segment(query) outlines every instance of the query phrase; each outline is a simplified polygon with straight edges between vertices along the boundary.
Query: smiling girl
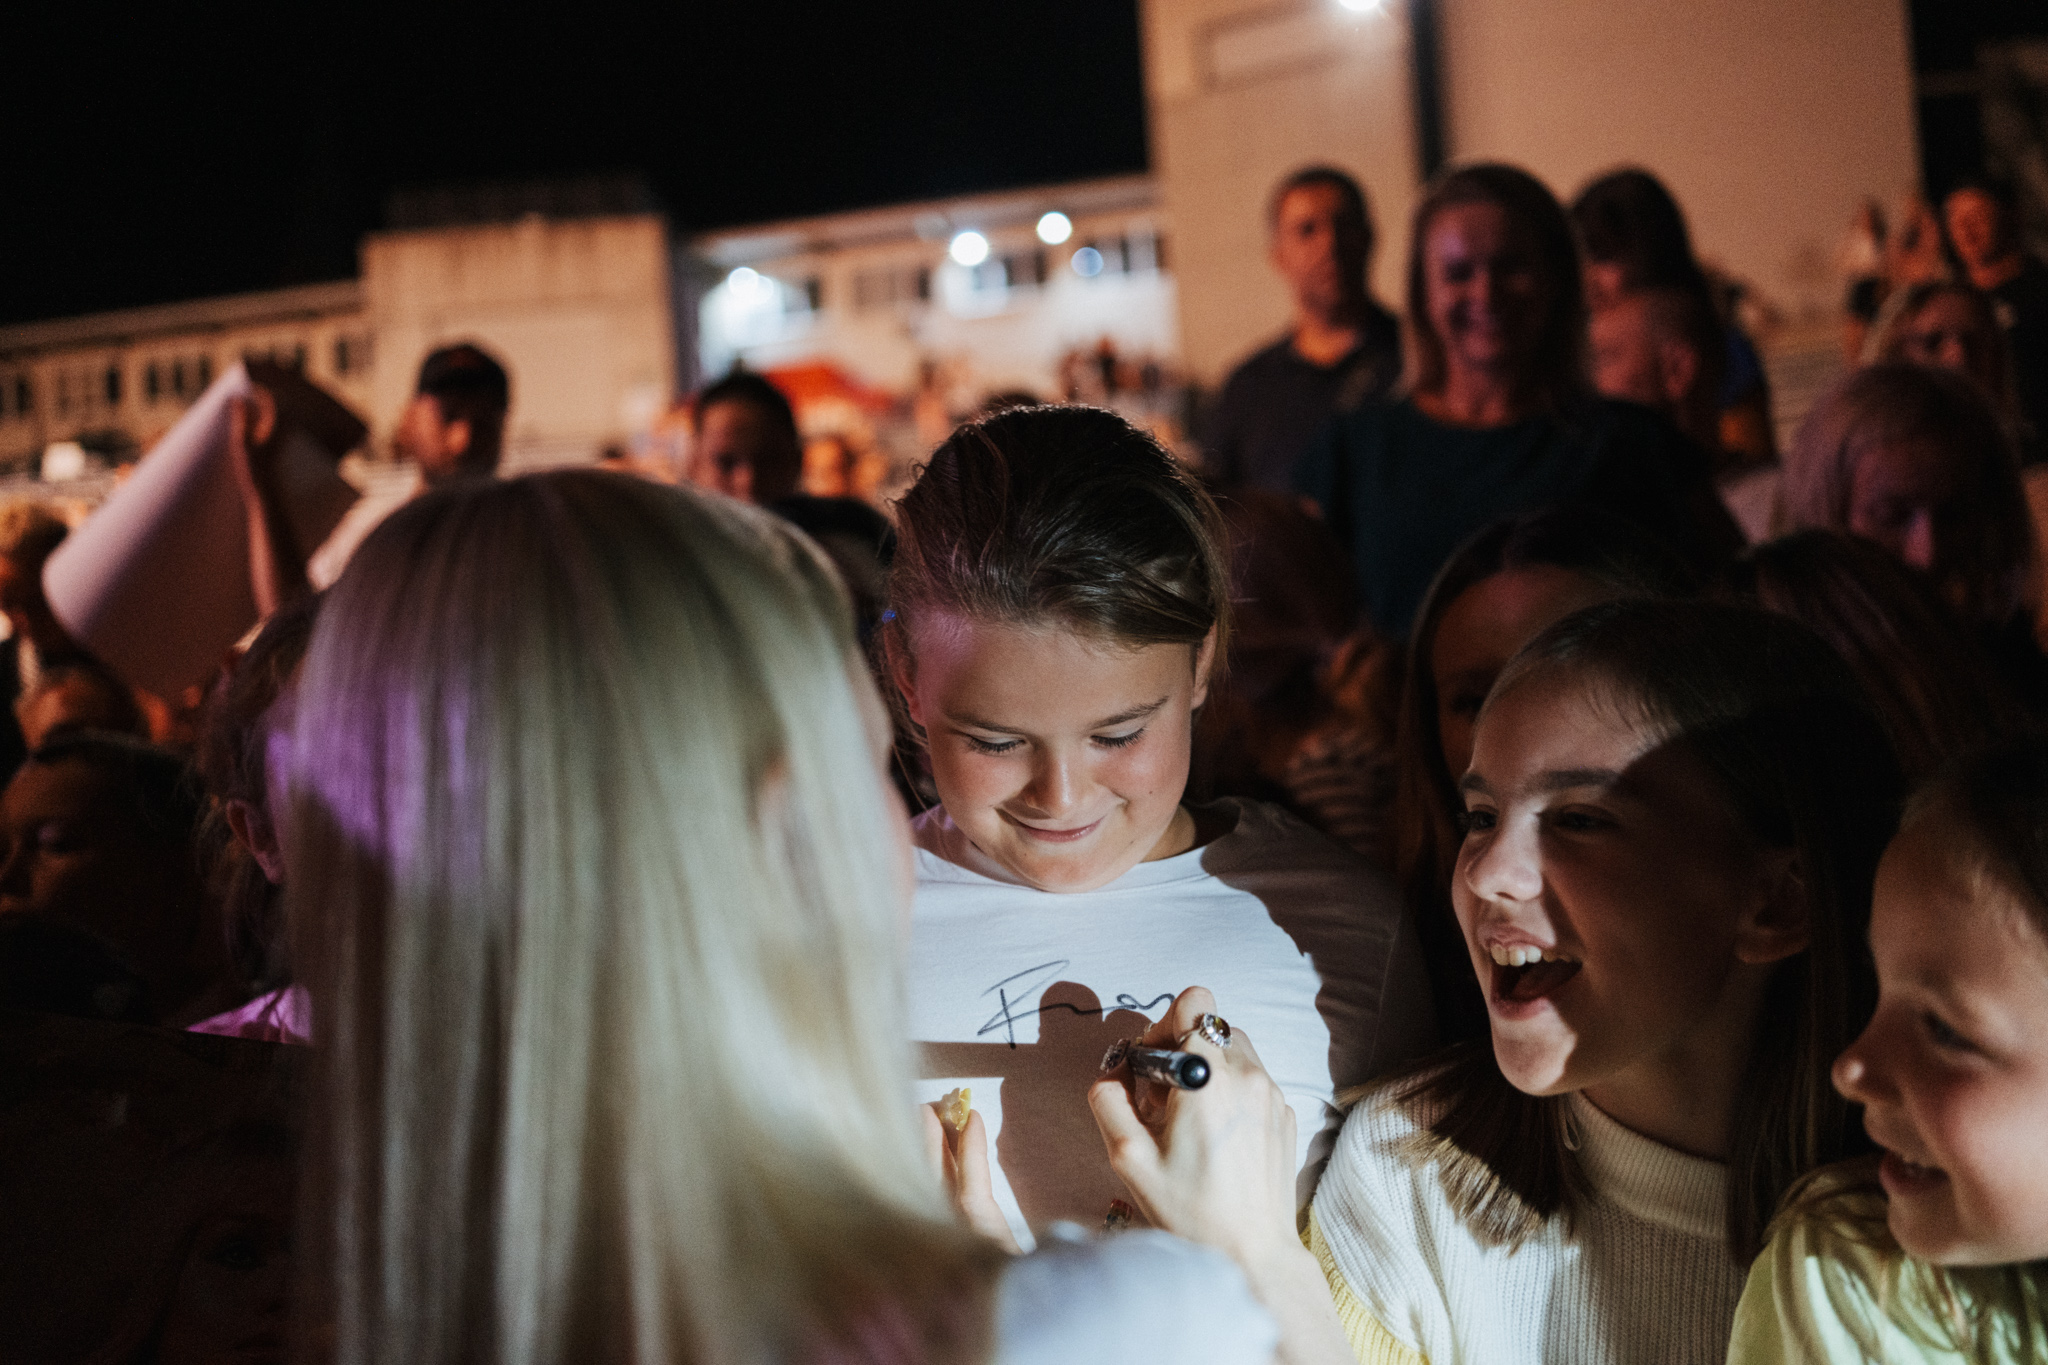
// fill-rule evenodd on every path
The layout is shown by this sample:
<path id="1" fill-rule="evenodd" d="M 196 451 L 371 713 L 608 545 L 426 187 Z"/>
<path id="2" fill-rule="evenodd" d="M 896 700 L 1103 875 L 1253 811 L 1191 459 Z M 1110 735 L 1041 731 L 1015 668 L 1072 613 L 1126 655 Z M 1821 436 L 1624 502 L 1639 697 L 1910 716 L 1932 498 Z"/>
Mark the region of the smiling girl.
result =
<path id="1" fill-rule="evenodd" d="M 1722 1362 L 1743 1275 L 1779 1198 L 1798 1176 L 1857 1147 L 1850 1110 L 1828 1084 L 1827 1066 L 1867 1014 L 1871 990 L 1858 951 L 1878 856 L 1895 823 L 1899 782 L 1883 734 L 1846 667 L 1798 624 L 1751 609 L 1704 602 L 1620 601 L 1588 607 L 1547 628 L 1509 662 L 1480 712 L 1461 788 L 1466 832 L 1454 872 L 1453 909 L 1488 1007 L 1491 1048 L 1461 1048 L 1367 1094 L 1351 1111 L 1314 1200 L 1308 1240 L 1331 1293 L 1310 1298 L 1292 1227 L 1269 1217 L 1262 1231 L 1233 1216 L 1261 1171 L 1259 1087 L 1224 1078 L 1214 1092 L 1171 1097 L 1150 1141 L 1137 1140 L 1113 1085 L 1098 1084 L 1095 1102 L 1137 1199 L 1163 1225 L 1231 1250 L 1297 1342 L 1319 1337 L 1306 1304 L 1340 1324 L 1358 1360 L 1387 1363 Z"/>
<path id="2" fill-rule="evenodd" d="M 1879 868 L 1870 934 L 1881 991 L 1874 1019 L 1835 1064 L 1835 1082 L 1846 1098 L 1865 1107 L 1864 1124 L 1884 1155 L 1821 1172 L 1796 1194 L 1745 1289 L 1730 1357 L 1735 1362 L 1900 1360 L 2014 1362 L 2048 1358 L 2048 1172 L 2041 1147 L 2048 1124 L 2048 760 L 2048 744 L 2034 738 L 1983 754 L 1947 771 L 1917 797 Z"/>
<path id="3" fill-rule="evenodd" d="M 1312 1235 L 1352 1337 L 1397 1360 L 1720 1362 L 1745 1266 L 1779 1197 L 1797 1175 L 1852 1149 L 1854 1128 L 1825 1067 L 1862 1018 L 1869 994 L 1856 955 L 1876 860 L 1894 821 L 1898 782 L 1885 740 L 1851 676 L 1818 640 L 1788 620 L 1714 603 L 1618 602 L 1586 609 L 1545 630 L 1510 662 L 1482 708 L 1462 789 L 1466 833 L 1454 870 L 1453 905 L 1487 1002 L 1493 1045 L 1384 1089 L 1352 1113 L 1314 1208 Z"/>
<path id="4" fill-rule="evenodd" d="M 1156 442 L 1111 413 L 1083 408 L 1018 409 L 963 428 L 938 449 L 901 506 L 885 645 L 908 718 L 925 739 L 941 804 L 917 821 L 917 886 L 909 977 L 914 1034 L 924 1045 L 930 1094 L 968 1085 L 994 1139 L 995 1196 L 1023 1242 L 1057 1218 L 1095 1224 L 1124 1189 L 1109 1167 L 1085 1097 L 1107 1045 L 1141 1031 L 1190 983 L 1208 984 L 1231 1022 L 1257 1030 L 1273 1075 L 1301 1114 L 1302 1203 L 1336 1128 L 1335 1089 L 1367 1079 L 1427 1048 L 1434 1034 L 1427 985 L 1412 934 L 1386 878 L 1278 809 L 1239 799 L 1185 806 L 1192 726 L 1228 639 L 1227 567 L 1215 504 Z"/>
<path id="5" fill-rule="evenodd" d="M 1706 456 L 1664 418 L 1642 407 L 1596 396 L 1585 370 L 1586 322 L 1578 248 L 1570 222 L 1549 190 L 1519 167 L 1486 163 L 1451 168 L 1429 185 L 1415 213 L 1408 270 L 1410 369 L 1405 397 L 1361 406 L 1333 421 L 1295 469 L 1296 490 L 1315 501 L 1351 557 L 1360 593 L 1373 624 L 1386 635 L 1406 636 L 1433 575 L 1467 537 L 1497 518 L 1568 504 L 1595 505 L 1637 523 L 1663 540 L 1696 571 L 1711 571 L 1742 545 L 1712 489 Z"/>

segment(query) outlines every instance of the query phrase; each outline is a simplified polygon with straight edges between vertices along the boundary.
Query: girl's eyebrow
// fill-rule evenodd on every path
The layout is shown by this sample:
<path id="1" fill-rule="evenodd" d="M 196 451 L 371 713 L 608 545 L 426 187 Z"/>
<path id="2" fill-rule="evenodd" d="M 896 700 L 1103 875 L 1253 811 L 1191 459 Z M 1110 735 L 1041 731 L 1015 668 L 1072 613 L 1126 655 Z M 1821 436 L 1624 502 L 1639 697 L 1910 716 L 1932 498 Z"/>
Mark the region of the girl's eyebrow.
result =
<path id="1" fill-rule="evenodd" d="M 1616 770 L 1596 768 L 1550 770 L 1539 776 L 1533 785 L 1534 790 L 1547 793 L 1583 787 L 1611 787 L 1620 782 L 1625 775 Z M 1460 791 L 1490 794 L 1490 789 L 1482 776 L 1475 772 L 1469 772 L 1457 783 Z"/>
<path id="2" fill-rule="evenodd" d="M 1132 707 L 1115 715 L 1096 721 L 1089 729 L 1103 729 L 1148 717 L 1167 704 L 1169 697 L 1161 697 L 1153 702 Z"/>
<path id="3" fill-rule="evenodd" d="M 1152 702 L 1135 706 L 1117 714 L 1094 722 L 1086 728 L 1093 730 L 1110 727 L 1150 716 L 1165 705 L 1170 698 L 1162 697 Z M 1021 733 L 1017 728 L 969 714 L 949 712 L 945 713 L 947 720 L 957 726 L 1008 733 Z"/>

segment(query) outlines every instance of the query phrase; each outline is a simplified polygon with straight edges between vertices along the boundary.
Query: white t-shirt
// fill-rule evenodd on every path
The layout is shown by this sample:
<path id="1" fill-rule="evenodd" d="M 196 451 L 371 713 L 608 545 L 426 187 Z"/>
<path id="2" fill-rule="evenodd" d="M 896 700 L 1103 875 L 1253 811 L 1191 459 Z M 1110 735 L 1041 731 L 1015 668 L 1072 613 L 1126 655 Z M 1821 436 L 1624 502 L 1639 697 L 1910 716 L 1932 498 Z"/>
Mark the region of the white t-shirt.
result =
<path id="1" fill-rule="evenodd" d="M 1296 1113 L 1304 1208 L 1341 1122 L 1333 1094 L 1424 1052 L 1434 1041 L 1434 1022 L 1420 950 L 1394 887 L 1383 875 L 1277 807 L 1228 799 L 1213 810 L 1230 831 L 1190 853 L 1140 865 L 1098 890 L 1058 895 L 1023 885 L 975 848 L 939 807 L 915 824 L 917 884 L 908 974 L 913 1037 L 924 1045 L 922 1099 L 967 1085 L 989 1131 L 996 1198 L 1023 1244 L 1056 1219 L 1098 1228 L 1111 1200 L 1125 1197 L 1085 1098 L 1109 1044 L 1144 1031 L 1187 986 L 1208 986 L 1224 1019 L 1247 1034 Z"/>

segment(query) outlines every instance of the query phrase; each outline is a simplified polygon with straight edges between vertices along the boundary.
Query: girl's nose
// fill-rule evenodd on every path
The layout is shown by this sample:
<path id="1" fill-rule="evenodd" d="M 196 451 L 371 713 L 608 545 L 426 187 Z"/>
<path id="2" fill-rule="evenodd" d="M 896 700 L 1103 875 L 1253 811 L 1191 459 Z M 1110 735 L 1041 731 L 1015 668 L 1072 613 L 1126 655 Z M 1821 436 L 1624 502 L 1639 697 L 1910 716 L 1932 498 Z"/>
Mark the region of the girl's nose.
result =
<path id="1" fill-rule="evenodd" d="M 1483 836 L 1485 840 L 1467 863 L 1464 874 L 1469 889 L 1482 900 L 1497 902 L 1529 902 L 1539 899 L 1544 885 L 1534 820 L 1511 822 L 1503 817 L 1497 829 Z"/>
<path id="2" fill-rule="evenodd" d="M 1023 794 L 1025 800 L 1033 809 L 1051 817 L 1058 817 L 1074 810 L 1079 786 L 1073 763 L 1063 754 L 1045 749 L 1034 765 L 1030 785 Z"/>
<path id="3" fill-rule="evenodd" d="M 1837 1058 L 1831 1067 L 1831 1080 L 1838 1092 L 1851 1102 L 1866 1105 L 1883 1098 L 1884 1090 L 1882 1072 L 1877 1060 L 1882 1051 L 1877 1035 L 1884 1016 L 1880 1012 L 1866 1028 Z"/>

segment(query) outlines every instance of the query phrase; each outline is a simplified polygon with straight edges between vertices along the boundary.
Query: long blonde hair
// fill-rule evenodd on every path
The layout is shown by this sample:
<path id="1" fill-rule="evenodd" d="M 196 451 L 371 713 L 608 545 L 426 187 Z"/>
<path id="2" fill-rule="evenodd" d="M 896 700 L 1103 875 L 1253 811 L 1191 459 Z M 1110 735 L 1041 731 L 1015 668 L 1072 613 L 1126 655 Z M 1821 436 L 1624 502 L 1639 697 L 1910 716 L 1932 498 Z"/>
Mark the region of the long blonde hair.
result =
<path id="1" fill-rule="evenodd" d="M 901 908 L 886 807 L 843 595 L 814 551 L 762 513 L 613 475 L 577 470 L 432 495 L 398 512 L 366 542 L 330 596 L 307 659 L 291 764 L 289 921 L 325 1055 L 310 1170 L 312 1324 L 339 1362 L 750 1362 L 789 1359 L 959 1361 L 985 1354 L 992 1255 L 956 1226 L 921 1155 L 898 955 Z"/>

